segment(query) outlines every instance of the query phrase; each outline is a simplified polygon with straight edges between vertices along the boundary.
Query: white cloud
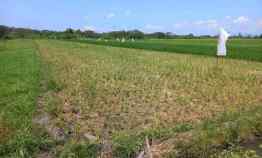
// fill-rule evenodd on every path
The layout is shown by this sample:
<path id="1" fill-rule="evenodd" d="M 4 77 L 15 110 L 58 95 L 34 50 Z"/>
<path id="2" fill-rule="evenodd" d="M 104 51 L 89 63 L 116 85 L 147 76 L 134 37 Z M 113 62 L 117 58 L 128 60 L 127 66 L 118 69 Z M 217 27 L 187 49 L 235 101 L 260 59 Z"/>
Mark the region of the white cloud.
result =
<path id="1" fill-rule="evenodd" d="M 233 17 L 229 16 L 224 17 L 227 19 L 231 19 Z"/>
<path id="2" fill-rule="evenodd" d="M 145 24 L 145 29 L 149 30 L 158 31 L 156 30 L 161 30 L 165 27 L 158 25 L 147 24 L 146 26 Z"/>
<path id="3" fill-rule="evenodd" d="M 257 21 L 257 26 L 258 28 L 262 28 L 262 19 L 261 19 Z"/>
<path id="4" fill-rule="evenodd" d="M 173 26 L 175 29 L 179 29 L 184 27 L 187 26 L 188 26 L 188 22 L 184 21 L 185 22 L 179 22 L 174 24 Z"/>
<path id="5" fill-rule="evenodd" d="M 194 22 L 195 25 L 202 26 L 207 26 L 209 28 L 217 28 L 218 27 L 218 23 L 217 20 L 216 20 L 210 19 L 212 20 L 201 20 Z"/>
<path id="6" fill-rule="evenodd" d="M 193 23 L 196 25 L 201 25 L 205 22 L 201 20 L 200 20 Z"/>
<path id="7" fill-rule="evenodd" d="M 110 13 L 105 16 L 107 17 L 105 18 L 110 19 L 116 16 L 114 13 Z"/>
<path id="8" fill-rule="evenodd" d="M 86 30 L 90 30 L 95 31 L 96 30 L 94 26 L 84 26 L 83 30 L 86 31 Z"/>
<path id="9" fill-rule="evenodd" d="M 182 28 L 183 26 L 183 24 L 181 23 L 176 23 L 175 25 L 174 23 L 174 28 Z"/>
<path id="10" fill-rule="evenodd" d="M 233 23 L 238 24 L 246 24 L 249 20 L 249 18 L 245 16 L 239 16 L 241 17 L 237 17 L 237 18 L 233 20 Z"/>

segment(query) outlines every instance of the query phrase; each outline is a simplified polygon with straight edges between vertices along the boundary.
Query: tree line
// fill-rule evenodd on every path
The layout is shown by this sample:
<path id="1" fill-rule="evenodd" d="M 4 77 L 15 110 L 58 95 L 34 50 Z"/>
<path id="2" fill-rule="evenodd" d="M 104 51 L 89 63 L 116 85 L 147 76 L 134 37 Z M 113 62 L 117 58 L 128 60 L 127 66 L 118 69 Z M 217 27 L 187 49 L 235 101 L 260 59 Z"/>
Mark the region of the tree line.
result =
<path id="1" fill-rule="evenodd" d="M 10 27 L 2 25 L 0 25 L 0 38 L 3 39 L 25 38 L 39 38 L 60 39 L 113 39 L 120 40 L 124 39 L 128 40 L 129 39 L 143 39 L 147 38 L 166 39 L 185 39 L 206 38 L 216 38 L 217 36 L 204 35 L 198 36 L 195 35 L 191 33 L 187 35 L 179 35 L 169 32 L 163 32 L 145 33 L 139 30 L 120 31 L 116 31 L 101 33 L 96 32 L 91 30 L 87 30 L 83 31 L 79 29 L 75 30 L 71 28 L 69 28 L 63 31 L 42 30 L 38 30 L 27 28 L 22 28 Z M 238 35 L 235 35 L 232 37 L 237 38 L 262 38 L 262 34 L 260 35 L 253 36 L 249 35 L 243 35 L 239 33 Z"/>

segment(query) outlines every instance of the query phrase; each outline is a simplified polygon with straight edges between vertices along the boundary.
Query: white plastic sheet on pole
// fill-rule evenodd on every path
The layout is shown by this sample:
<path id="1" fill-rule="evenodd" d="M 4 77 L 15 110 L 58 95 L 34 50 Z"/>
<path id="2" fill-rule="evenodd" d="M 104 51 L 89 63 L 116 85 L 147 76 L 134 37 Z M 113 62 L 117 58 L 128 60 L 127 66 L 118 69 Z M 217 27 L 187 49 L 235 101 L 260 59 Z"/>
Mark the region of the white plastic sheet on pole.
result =
<path id="1" fill-rule="evenodd" d="M 227 52 L 226 45 L 226 43 L 230 35 L 222 28 L 221 27 L 218 41 L 217 50 L 217 56 L 226 56 Z"/>

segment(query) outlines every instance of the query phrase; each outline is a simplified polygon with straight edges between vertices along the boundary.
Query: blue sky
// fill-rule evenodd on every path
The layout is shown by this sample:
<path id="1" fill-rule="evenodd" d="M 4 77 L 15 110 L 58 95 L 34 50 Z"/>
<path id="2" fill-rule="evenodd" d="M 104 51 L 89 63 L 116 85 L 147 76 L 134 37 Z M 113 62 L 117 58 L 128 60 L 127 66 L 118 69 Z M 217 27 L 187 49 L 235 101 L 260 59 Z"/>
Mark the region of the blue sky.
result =
<path id="1" fill-rule="evenodd" d="M 42 29 L 63 30 L 69 27 L 76 29 L 91 29 L 100 32 L 116 30 L 122 30 L 139 29 L 145 32 L 154 32 L 158 31 L 169 32 L 173 32 L 177 34 L 186 34 L 190 33 L 199 34 L 216 34 L 219 27 L 223 27 L 234 35 L 239 32 L 251 34 L 258 34 L 262 33 L 262 0 L 132 0 L 128 1 L 120 0 L 49 0 L 42 1 L 36 0 L 4 0 L 0 6 L 0 24 L 4 25 L 20 27 L 28 27 L 38 29 Z"/>

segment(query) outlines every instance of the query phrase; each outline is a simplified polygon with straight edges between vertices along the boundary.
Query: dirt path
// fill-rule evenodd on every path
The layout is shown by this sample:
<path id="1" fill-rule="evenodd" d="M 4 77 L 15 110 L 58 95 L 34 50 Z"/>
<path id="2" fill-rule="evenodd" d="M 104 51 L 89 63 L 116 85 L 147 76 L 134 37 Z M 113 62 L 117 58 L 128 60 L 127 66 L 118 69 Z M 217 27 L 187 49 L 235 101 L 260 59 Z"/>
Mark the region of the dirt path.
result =
<path id="1" fill-rule="evenodd" d="M 47 112 L 46 113 L 47 105 L 47 98 L 50 94 L 51 92 L 49 91 L 47 86 L 48 82 L 48 75 L 46 75 L 46 70 L 43 62 L 41 58 L 41 50 L 37 42 L 35 40 L 35 44 L 39 54 L 40 58 L 41 69 L 40 72 L 40 88 L 39 93 L 40 91 L 37 101 L 37 109 L 33 118 L 33 124 L 46 132 L 47 132 L 51 139 L 55 141 L 56 142 L 64 142 L 66 137 L 64 132 L 63 129 L 57 127 L 54 122 L 51 115 Z M 55 158 L 56 147 L 55 145 L 53 149 L 46 149 L 39 152 L 36 157 L 39 158 Z"/>

